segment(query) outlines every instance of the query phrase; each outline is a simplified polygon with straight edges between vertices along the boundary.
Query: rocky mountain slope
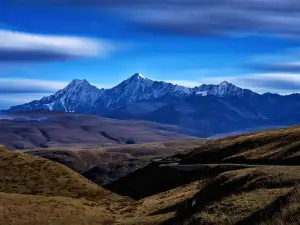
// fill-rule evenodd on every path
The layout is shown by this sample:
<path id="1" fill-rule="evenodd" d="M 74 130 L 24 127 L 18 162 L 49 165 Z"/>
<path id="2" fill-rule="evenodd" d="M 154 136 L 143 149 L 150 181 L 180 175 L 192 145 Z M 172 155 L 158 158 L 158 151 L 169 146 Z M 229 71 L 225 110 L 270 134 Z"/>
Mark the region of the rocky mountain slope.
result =
<path id="1" fill-rule="evenodd" d="M 97 113 L 101 113 L 101 110 L 121 107 L 128 104 L 136 102 L 147 101 L 168 97 L 180 97 L 182 98 L 193 95 L 198 96 L 204 96 L 211 95 L 219 97 L 236 97 L 241 98 L 246 95 L 256 95 L 249 90 L 239 88 L 225 81 L 218 85 L 204 85 L 193 88 L 188 88 L 160 81 L 154 81 L 149 79 L 138 73 L 137 73 L 132 76 L 111 89 L 99 89 L 92 85 L 86 80 L 75 79 L 68 85 L 64 89 L 60 90 L 53 95 L 45 97 L 40 100 L 35 101 L 22 105 L 10 108 L 9 111 L 39 110 L 44 109 L 69 112 L 89 112 L 93 111 Z"/>

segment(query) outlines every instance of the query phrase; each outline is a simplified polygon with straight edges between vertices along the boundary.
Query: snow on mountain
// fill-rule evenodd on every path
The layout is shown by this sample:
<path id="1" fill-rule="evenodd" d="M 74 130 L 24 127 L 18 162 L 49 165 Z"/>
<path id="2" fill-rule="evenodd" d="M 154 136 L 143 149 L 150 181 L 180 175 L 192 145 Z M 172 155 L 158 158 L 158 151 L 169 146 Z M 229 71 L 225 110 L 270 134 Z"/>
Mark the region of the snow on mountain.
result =
<path id="1" fill-rule="evenodd" d="M 89 110 L 95 103 L 99 98 L 103 91 L 91 85 L 88 81 L 84 79 L 84 80 L 75 79 L 64 88 L 58 91 L 54 94 L 49 96 L 43 97 L 40 101 L 35 101 L 19 106 L 11 107 L 10 111 L 16 111 L 37 110 L 52 110 L 70 112 L 85 112 Z"/>
<path id="2" fill-rule="evenodd" d="M 154 81 L 144 76 L 139 73 L 137 73 L 132 76 L 111 89 L 106 90 L 103 96 L 104 105 L 107 107 L 116 107 L 135 102 L 139 101 L 148 100 L 159 98 L 163 97 L 169 94 L 172 94 L 177 96 L 181 96 L 191 94 L 192 90 L 188 88 L 160 81 Z"/>
<path id="3" fill-rule="evenodd" d="M 103 90 L 100 90 L 94 86 L 91 85 L 88 81 L 84 79 L 84 80 L 75 79 L 63 89 L 57 92 L 53 95 L 41 99 L 41 103 L 45 106 L 47 106 L 49 110 L 57 110 L 55 109 L 62 110 L 67 112 L 82 111 L 86 111 L 86 109 L 91 108 L 100 97 Z"/>
<path id="4" fill-rule="evenodd" d="M 198 91 L 197 90 L 196 95 L 207 96 L 208 91 Z"/>
<path id="5" fill-rule="evenodd" d="M 208 85 L 204 84 L 198 87 L 195 87 L 194 89 L 197 95 L 201 95 L 204 96 L 209 95 L 213 95 L 219 97 L 236 97 L 240 98 L 244 96 L 244 94 L 257 94 L 247 89 L 243 89 L 232 84 L 226 81 L 224 81 L 219 84 L 219 85 Z"/>
<path id="6" fill-rule="evenodd" d="M 89 81 L 75 79 L 63 89 L 54 94 L 32 102 L 10 108 L 7 112 L 11 112 L 37 110 L 48 110 L 94 114 L 112 118 L 123 119 L 135 119 L 177 125 L 199 131 L 200 136 L 209 136 L 218 133 L 224 133 L 238 130 L 270 125 L 290 125 L 299 124 L 300 96 L 299 94 L 284 96 L 269 93 L 260 95 L 247 89 L 243 89 L 228 82 L 224 81 L 217 85 L 208 85 L 204 84 L 193 88 L 189 88 L 168 83 L 161 81 L 155 81 L 137 73 L 110 89 L 99 89 L 88 82 Z"/>
<path id="7" fill-rule="evenodd" d="M 241 98 L 245 93 L 256 94 L 248 90 L 243 89 L 225 81 L 217 85 L 203 85 L 193 88 L 189 88 L 168 83 L 161 81 L 154 81 L 145 77 L 141 73 L 136 73 L 130 77 L 111 89 L 99 89 L 91 84 L 86 80 L 75 79 L 63 89 L 50 96 L 45 97 L 38 101 L 34 101 L 29 103 L 11 108 L 10 111 L 31 110 L 45 109 L 50 110 L 55 110 L 69 112 L 89 112 L 96 109 L 103 108 L 114 108 L 123 106 L 131 103 L 143 101 L 153 100 L 167 96 L 173 96 L 181 98 L 193 95 L 202 96 L 213 95 L 219 97 L 236 97 Z"/>

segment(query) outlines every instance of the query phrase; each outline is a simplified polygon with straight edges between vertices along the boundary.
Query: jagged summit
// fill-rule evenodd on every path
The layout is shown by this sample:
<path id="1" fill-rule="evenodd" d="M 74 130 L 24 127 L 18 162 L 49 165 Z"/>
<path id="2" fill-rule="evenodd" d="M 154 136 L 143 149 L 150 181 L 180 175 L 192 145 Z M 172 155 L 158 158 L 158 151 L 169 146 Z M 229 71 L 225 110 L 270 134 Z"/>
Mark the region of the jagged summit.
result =
<path id="1" fill-rule="evenodd" d="M 85 79 L 74 79 L 69 83 L 78 83 L 76 84 L 85 83 L 90 83 Z"/>
<path id="2" fill-rule="evenodd" d="M 232 84 L 226 81 L 224 81 L 219 84 L 221 86 L 227 86 Z"/>
<path id="3" fill-rule="evenodd" d="M 148 79 L 140 73 L 136 73 L 131 77 L 139 79 L 141 78 L 144 79 Z"/>
<path id="4" fill-rule="evenodd" d="M 151 80 L 147 78 L 143 75 L 140 73 L 136 73 L 132 75 L 132 76 L 125 80 L 125 81 L 134 82 L 148 81 L 152 81 Z"/>
<path id="5" fill-rule="evenodd" d="M 89 83 L 86 79 L 73 79 L 66 87 L 56 93 L 55 95 L 63 93 L 67 93 L 72 94 L 79 91 L 89 92 L 90 91 L 97 90 L 97 88 Z"/>
<path id="6" fill-rule="evenodd" d="M 61 89 L 66 91 L 71 90 L 76 91 L 78 89 L 84 89 L 88 88 L 92 86 L 86 79 L 74 79 L 63 89 Z"/>

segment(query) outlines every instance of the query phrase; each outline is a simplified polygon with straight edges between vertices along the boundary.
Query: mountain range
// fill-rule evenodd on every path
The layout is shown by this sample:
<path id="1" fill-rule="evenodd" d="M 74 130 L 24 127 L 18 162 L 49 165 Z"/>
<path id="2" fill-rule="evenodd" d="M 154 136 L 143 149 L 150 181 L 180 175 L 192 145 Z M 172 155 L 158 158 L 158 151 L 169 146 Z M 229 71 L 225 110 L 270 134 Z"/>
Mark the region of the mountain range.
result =
<path id="1" fill-rule="evenodd" d="M 7 112 L 14 112 L 38 110 L 65 111 L 65 112 L 91 114 L 120 119 L 132 119 L 145 120 L 162 123 L 178 125 L 195 130 L 197 130 L 197 135 L 203 137 L 209 137 L 216 134 L 251 130 L 257 130 L 271 127 L 286 126 L 300 123 L 300 94 L 285 95 L 273 94 L 269 93 L 261 94 L 256 93 L 248 89 L 244 89 L 225 81 L 217 85 L 208 85 L 204 84 L 193 88 L 184 87 L 161 81 L 154 81 L 145 77 L 138 72 L 131 77 L 110 89 L 99 89 L 91 84 L 86 80 L 75 79 L 63 89 L 58 91 L 54 94 L 25 104 L 11 107 Z"/>

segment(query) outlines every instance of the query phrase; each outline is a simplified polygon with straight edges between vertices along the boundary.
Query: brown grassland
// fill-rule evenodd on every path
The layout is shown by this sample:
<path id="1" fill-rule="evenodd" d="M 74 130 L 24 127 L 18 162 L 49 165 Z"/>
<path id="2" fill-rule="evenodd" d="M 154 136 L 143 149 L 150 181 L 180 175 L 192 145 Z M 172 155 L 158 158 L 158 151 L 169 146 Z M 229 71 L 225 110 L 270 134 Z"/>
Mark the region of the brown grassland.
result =
<path id="1" fill-rule="evenodd" d="M 184 224 L 188 225 L 201 224 L 234 224 L 238 225 L 249 224 L 271 225 L 300 224 L 300 168 L 299 164 L 300 146 L 300 126 L 293 127 L 254 133 L 214 140 L 192 146 L 188 150 L 166 157 L 161 161 L 155 161 L 144 167 L 134 171 L 130 174 L 111 183 L 102 188 L 65 166 L 49 160 L 23 153 L 9 151 L 4 149 L 0 150 L 0 220 L 4 224 L 124 224 L 128 225 L 153 224 Z M 135 146 L 136 150 L 126 148 L 126 154 L 134 155 L 136 151 L 141 154 L 142 150 Z M 194 201 L 192 206 L 187 201 L 190 197 Z M 117 148 L 110 151 L 118 151 Z"/>

